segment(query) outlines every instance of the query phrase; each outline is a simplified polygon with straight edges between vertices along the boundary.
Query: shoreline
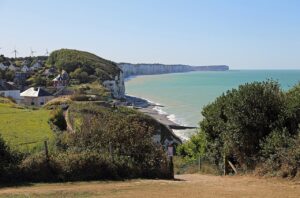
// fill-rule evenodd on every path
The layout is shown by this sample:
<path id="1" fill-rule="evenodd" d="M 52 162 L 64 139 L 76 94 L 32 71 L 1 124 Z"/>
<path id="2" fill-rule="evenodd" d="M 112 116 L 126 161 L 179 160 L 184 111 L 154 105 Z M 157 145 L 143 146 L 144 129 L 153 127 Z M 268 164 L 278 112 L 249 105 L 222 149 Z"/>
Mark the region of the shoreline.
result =
<path id="1" fill-rule="evenodd" d="M 164 107 L 163 105 L 157 104 L 150 101 L 146 99 L 137 97 L 135 96 L 125 95 L 127 104 L 126 106 L 131 107 L 145 114 L 150 116 L 161 123 L 167 126 L 174 134 L 175 135 L 183 141 L 189 139 L 185 136 L 179 135 L 179 134 L 175 132 L 180 131 L 178 130 L 182 131 L 190 129 L 195 129 L 196 127 L 183 126 L 173 121 L 168 118 L 169 114 L 163 114 L 158 110 L 154 108 L 159 107 Z"/>

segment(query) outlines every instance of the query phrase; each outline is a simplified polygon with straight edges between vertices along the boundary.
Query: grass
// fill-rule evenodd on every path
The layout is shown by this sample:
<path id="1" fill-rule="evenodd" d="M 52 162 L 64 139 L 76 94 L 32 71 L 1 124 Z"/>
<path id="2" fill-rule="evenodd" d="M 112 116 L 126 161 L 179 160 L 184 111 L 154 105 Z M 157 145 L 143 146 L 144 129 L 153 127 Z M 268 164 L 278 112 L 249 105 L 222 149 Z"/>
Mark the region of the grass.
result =
<path id="1" fill-rule="evenodd" d="M 216 167 L 212 165 L 208 162 L 207 161 L 202 159 L 200 162 L 200 166 L 199 167 L 199 162 L 198 160 L 192 161 L 188 161 L 183 158 L 179 156 L 174 156 L 173 160 L 174 164 L 174 173 L 177 174 L 190 174 L 199 173 L 206 174 L 219 175 L 220 173 Z"/>
<path id="2" fill-rule="evenodd" d="M 26 152 L 31 152 L 42 149 L 44 139 L 45 140 L 53 141 L 55 136 L 48 123 L 50 111 L 43 109 L 37 109 L 37 110 L 25 108 L 20 107 L 14 104 L 9 102 L 5 102 L 5 100 L 1 98 L 0 103 L 0 133 L 3 138 L 8 144 L 11 148 L 19 151 Z M 25 144 L 29 142 L 31 144 Z"/>
<path id="3" fill-rule="evenodd" d="M 8 187 L 0 188 L 0 197 L 98 197 L 131 198 L 136 198 L 173 197 L 184 198 L 205 197 L 228 197 L 232 198 L 247 197 L 261 197 L 265 198 L 284 197 L 300 197 L 300 187 L 297 181 L 285 181 L 277 179 L 266 179 L 249 176 L 227 176 L 223 177 L 219 176 L 194 174 L 188 174 L 186 175 L 180 175 L 176 176 L 176 180 L 150 180 L 140 179 L 124 181 L 115 181 L 101 182 L 97 181 L 91 182 L 77 182 L 42 184 L 29 184 L 28 186 Z"/>

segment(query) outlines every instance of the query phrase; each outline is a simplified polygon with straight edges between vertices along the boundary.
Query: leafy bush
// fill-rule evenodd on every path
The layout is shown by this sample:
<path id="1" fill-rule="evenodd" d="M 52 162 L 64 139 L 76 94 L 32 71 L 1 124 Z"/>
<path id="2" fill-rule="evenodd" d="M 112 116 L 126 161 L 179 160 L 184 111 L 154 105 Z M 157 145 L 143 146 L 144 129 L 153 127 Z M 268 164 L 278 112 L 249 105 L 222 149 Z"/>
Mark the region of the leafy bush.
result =
<path id="1" fill-rule="evenodd" d="M 295 177 L 298 172 L 299 174 L 300 168 L 300 136 L 296 137 L 292 137 L 286 130 L 281 131 L 277 130 L 271 133 L 261 144 L 262 150 L 261 149 L 262 156 L 261 163 L 257 169 L 258 174 L 263 175 L 265 174 L 273 176 L 290 177 Z"/>
<path id="2" fill-rule="evenodd" d="M 4 141 L 0 135 L 0 176 L 0 181 L 11 182 L 14 176 L 16 171 L 16 167 L 20 160 L 21 156 L 17 153 L 12 151 L 7 145 Z"/>
<path id="3" fill-rule="evenodd" d="M 143 170 L 138 165 L 134 163 L 130 157 L 122 156 L 114 156 L 114 159 L 106 153 L 99 153 L 99 151 L 93 150 L 88 150 L 84 151 L 74 151 L 60 152 L 53 155 L 47 160 L 43 154 L 32 155 L 24 159 L 19 166 L 19 173 L 21 181 L 32 181 L 36 182 L 53 181 L 76 181 L 89 180 L 114 179 L 141 177 L 145 176 Z M 150 175 L 154 171 L 150 170 Z M 161 175 L 153 175 L 156 176 L 162 176 Z"/>
<path id="4" fill-rule="evenodd" d="M 134 165 L 140 170 L 143 177 L 154 177 L 156 174 L 158 178 L 162 173 L 162 166 L 166 166 L 166 157 L 165 153 L 160 145 L 153 142 L 152 136 L 161 128 L 160 124 L 151 118 L 146 116 L 119 108 L 113 109 L 106 107 L 98 106 L 94 104 L 76 105 L 74 104 L 69 107 L 70 119 L 75 133 L 68 134 L 67 142 L 60 145 L 68 145 L 68 149 L 79 150 L 97 150 L 105 153 L 108 152 L 115 156 L 127 156 L 131 158 Z"/>
<path id="5" fill-rule="evenodd" d="M 259 82 L 249 83 L 239 86 L 239 88 L 228 91 L 213 102 L 205 107 L 202 112 L 204 118 L 200 123 L 201 132 L 192 137 L 189 141 L 179 147 L 178 152 L 180 155 L 192 161 L 200 154 L 199 148 L 205 147 L 205 157 L 222 170 L 224 166 L 224 158 L 231 161 L 239 169 L 245 171 L 257 169 L 260 174 L 265 174 L 287 176 L 296 176 L 300 161 L 299 153 L 299 145 L 295 142 L 299 141 L 300 107 L 300 85 L 297 85 L 286 93 L 281 90 L 278 83 L 273 81 Z"/>

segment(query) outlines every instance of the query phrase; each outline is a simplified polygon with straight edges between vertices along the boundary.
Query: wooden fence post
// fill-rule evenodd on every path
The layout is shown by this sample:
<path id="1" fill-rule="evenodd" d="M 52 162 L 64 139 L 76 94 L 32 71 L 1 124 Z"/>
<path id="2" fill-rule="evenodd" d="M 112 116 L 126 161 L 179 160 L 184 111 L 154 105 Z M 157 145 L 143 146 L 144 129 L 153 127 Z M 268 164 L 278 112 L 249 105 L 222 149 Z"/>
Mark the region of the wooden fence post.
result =
<path id="1" fill-rule="evenodd" d="M 173 160 L 173 156 L 170 156 L 169 159 L 169 167 L 170 179 L 174 179 L 174 167 Z"/>
<path id="2" fill-rule="evenodd" d="M 49 156 L 48 149 L 47 141 L 45 139 L 44 144 L 45 151 L 45 155 L 47 162 L 49 160 Z"/>
<path id="3" fill-rule="evenodd" d="M 236 175 L 238 173 L 237 170 L 233 164 L 228 160 L 228 163 L 231 167 L 235 173 Z"/>
<path id="4" fill-rule="evenodd" d="M 224 152 L 224 158 L 223 156 L 224 160 L 223 158 L 224 162 L 223 161 L 224 165 L 224 173 L 223 171 L 224 177 L 227 173 L 227 165 L 226 160 L 227 162 L 227 158 Z"/>
<path id="5" fill-rule="evenodd" d="M 198 159 L 198 163 L 199 173 L 201 170 L 201 157 L 199 155 Z"/>

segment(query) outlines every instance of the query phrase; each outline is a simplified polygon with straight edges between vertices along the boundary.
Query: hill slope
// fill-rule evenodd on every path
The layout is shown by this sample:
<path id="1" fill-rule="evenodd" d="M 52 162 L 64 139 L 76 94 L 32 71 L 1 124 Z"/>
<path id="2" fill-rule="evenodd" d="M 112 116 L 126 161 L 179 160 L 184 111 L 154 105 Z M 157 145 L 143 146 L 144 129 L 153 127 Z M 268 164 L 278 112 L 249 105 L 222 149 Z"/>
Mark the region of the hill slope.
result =
<path id="1" fill-rule="evenodd" d="M 95 75 L 101 80 L 110 80 L 114 79 L 113 77 L 119 74 L 121 70 L 114 62 L 104 59 L 93 54 L 88 52 L 70 49 L 61 49 L 52 52 L 48 58 L 47 64 L 56 66 L 60 69 L 64 69 L 69 73 L 74 71 L 78 68 L 80 68 L 89 75 Z"/>

